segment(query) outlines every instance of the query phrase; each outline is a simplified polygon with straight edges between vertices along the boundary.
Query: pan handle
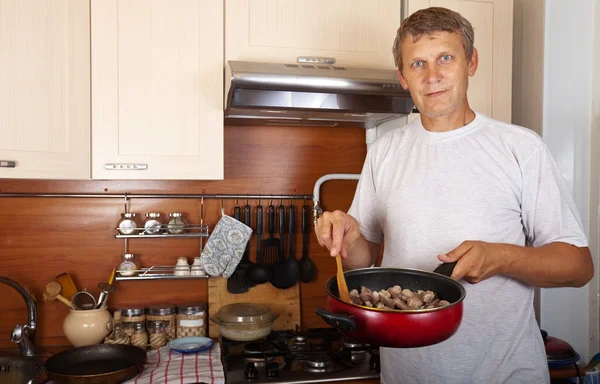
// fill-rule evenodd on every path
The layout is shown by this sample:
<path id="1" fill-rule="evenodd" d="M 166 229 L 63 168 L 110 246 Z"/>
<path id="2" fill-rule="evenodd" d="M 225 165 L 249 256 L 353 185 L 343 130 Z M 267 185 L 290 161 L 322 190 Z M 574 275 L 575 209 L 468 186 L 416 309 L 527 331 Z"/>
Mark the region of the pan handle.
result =
<path id="1" fill-rule="evenodd" d="M 441 274 L 445 276 L 450 277 L 452 273 L 455 266 L 456 266 L 457 262 L 455 261 L 456 262 L 447 263 L 443 263 L 436 268 L 433 272 L 436 273 Z"/>
<path id="2" fill-rule="evenodd" d="M 356 329 L 356 324 L 353 315 L 344 313 L 345 314 L 337 313 L 332 313 L 322 308 L 316 308 L 315 313 L 325 320 L 328 324 L 341 330 L 346 331 L 352 331 Z"/>

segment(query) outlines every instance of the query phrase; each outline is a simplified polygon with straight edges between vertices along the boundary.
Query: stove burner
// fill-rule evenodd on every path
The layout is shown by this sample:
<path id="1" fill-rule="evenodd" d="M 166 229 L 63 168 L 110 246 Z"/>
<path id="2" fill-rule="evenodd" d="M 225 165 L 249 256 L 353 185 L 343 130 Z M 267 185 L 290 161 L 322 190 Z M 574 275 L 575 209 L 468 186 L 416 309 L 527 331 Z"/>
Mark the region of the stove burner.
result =
<path id="1" fill-rule="evenodd" d="M 324 355 L 319 355 L 315 356 L 312 356 L 307 359 L 307 363 L 308 367 L 318 369 L 324 369 L 328 368 L 331 364 L 331 361 L 329 357 Z"/>
<path id="2" fill-rule="evenodd" d="M 346 339 L 344 342 L 344 346 L 343 349 L 346 350 L 351 350 L 364 349 L 365 345 L 366 344 L 362 344 L 350 339 Z"/>
<path id="3" fill-rule="evenodd" d="M 299 334 L 293 337 L 292 336 L 291 342 L 295 343 L 296 344 L 304 344 L 307 342 L 307 338 L 303 335 L 302 335 Z"/>
<path id="4" fill-rule="evenodd" d="M 276 348 L 271 343 L 261 342 L 252 342 L 244 345 L 244 353 L 250 355 L 262 355 L 271 353 L 276 352 Z"/>

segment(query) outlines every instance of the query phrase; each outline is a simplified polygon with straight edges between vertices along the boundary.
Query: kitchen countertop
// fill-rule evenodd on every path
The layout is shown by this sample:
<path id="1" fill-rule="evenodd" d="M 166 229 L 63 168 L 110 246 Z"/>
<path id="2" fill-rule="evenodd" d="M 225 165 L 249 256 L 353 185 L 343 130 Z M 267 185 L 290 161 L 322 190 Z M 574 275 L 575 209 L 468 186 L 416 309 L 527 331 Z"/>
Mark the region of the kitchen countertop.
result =
<path id="1" fill-rule="evenodd" d="M 572 364 L 570 367 L 558 369 L 550 369 L 550 376 L 553 383 L 561 383 L 563 379 L 577 377 L 577 372 L 574 366 Z M 72 345 L 55 345 L 51 346 L 38 347 L 38 352 L 41 357 L 43 363 L 51 356 L 55 354 L 72 348 Z M 379 383 L 379 380 L 351 380 L 353 381 L 338 382 L 342 384 L 374 384 Z M 44 372 L 35 380 L 34 384 L 39 384 L 48 379 Z M 583 364 L 578 364 L 581 373 L 586 365 Z"/>

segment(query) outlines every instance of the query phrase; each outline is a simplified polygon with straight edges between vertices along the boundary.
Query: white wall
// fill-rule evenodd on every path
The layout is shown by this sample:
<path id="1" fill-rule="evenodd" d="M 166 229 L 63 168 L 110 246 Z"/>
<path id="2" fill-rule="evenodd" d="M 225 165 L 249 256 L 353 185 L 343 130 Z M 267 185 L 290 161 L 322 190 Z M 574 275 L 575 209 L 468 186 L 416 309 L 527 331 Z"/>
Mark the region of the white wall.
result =
<path id="1" fill-rule="evenodd" d="M 592 85 L 591 136 L 591 158 L 590 165 L 591 169 L 590 184 L 590 221 L 589 225 L 590 239 L 590 246 L 594 259 L 596 274 L 594 279 L 590 284 L 589 288 L 590 306 L 590 356 L 600 351 L 600 326 L 599 322 L 600 306 L 598 295 L 600 291 L 599 287 L 600 275 L 599 263 L 600 255 L 600 0 L 596 0 L 594 6 L 593 62 Z"/>
<path id="2" fill-rule="evenodd" d="M 572 192 L 582 217 L 585 231 L 589 234 L 590 208 L 590 149 L 591 113 L 594 7 L 594 0 L 578 0 L 574 1 L 554 0 L 547 0 L 545 10 L 544 69 L 543 120 L 543 137 L 548 144 Z M 541 290 L 541 327 L 554 336 L 566 340 L 581 354 L 583 362 L 590 358 L 590 350 L 597 350 L 597 341 L 590 342 L 590 332 L 585 331 L 595 329 L 596 325 L 590 328 L 589 287 L 576 289 L 566 288 Z"/>

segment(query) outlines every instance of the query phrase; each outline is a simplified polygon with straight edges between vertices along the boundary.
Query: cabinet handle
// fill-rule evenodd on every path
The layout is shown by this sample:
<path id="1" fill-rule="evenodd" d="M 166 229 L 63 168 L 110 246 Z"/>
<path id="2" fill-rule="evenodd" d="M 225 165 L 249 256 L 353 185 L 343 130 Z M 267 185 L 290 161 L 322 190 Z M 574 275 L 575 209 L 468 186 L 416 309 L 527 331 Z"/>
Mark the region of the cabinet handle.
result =
<path id="1" fill-rule="evenodd" d="M 0 167 L 5 168 L 14 168 L 16 167 L 16 163 L 15 161 L 5 160 L 0 160 Z"/>
<path id="2" fill-rule="evenodd" d="M 108 170 L 147 170 L 147 164 L 125 163 L 106 163 L 105 165 L 105 169 Z"/>
<path id="3" fill-rule="evenodd" d="M 300 63 L 305 63 L 324 64 L 334 64 L 335 62 L 335 58 L 327 57 L 313 57 L 301 56 L 297 58 L 297 62 Z"/>

